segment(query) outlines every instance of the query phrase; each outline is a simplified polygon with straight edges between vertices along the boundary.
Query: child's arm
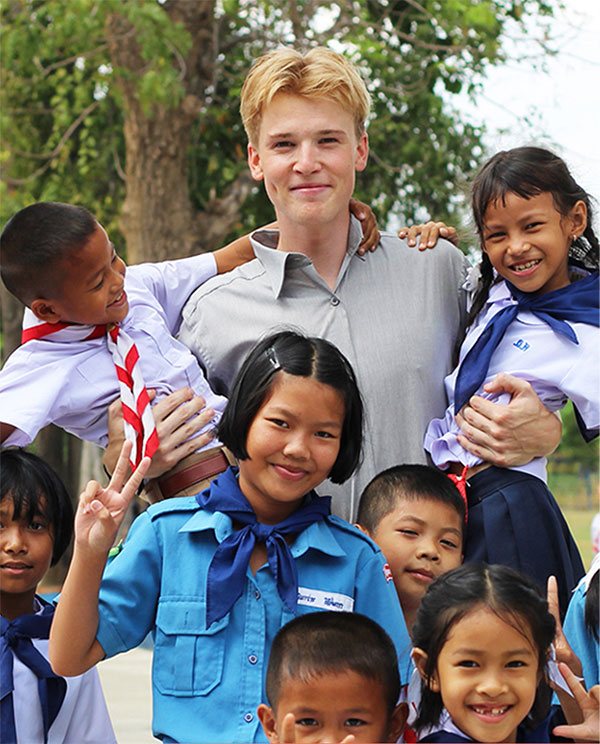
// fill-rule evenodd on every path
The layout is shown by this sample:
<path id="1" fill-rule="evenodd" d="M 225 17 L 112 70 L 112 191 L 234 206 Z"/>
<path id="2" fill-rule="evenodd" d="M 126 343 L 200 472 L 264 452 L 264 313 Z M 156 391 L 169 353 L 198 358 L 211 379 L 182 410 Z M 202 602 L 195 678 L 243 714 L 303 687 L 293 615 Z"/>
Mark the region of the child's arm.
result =
<path id="1" fill-rule="evenodd" d="M 15 431 L 16 427 L 12 425 L 4 423 L 5 422 L 0 422 L 0 444 L 2 443 Z"/>
<path id="2" fill-rule="evenodd" d="M 554 647 L 557 661 L 562 663 L 568 665 L 573 674 L 579 677 L 582 677 L 582 665 L 580 660 L 571 646 L 563 631 L 562 623 L 560 617 L 557 580 L 554 576 L 549 576 L 547 584 L 547 595 L 548 607 L 555 620 L 556 628 L 554 642 Z"/>
<path id="3" fill-rule="evenodd" d="M 576 741 L 587 741 L 598 742 L 600 730 L 600 685 L 593 686 L 588 693 L 566 664 L 560 664 L 560 670 L 573 694 L 574 701 L 578 708 L 580 723 L 572 723 L 568 712 L 562 708 L 569 725 L 556 726 L 552 732 L 556 736 L 571 738 Z"/>
<path id="4" fill-rule="evenodd" d="M 57 607 L 51 628 L 49 649 L 51 663 L 54 671 L 62 676 L 75 676 L 85 672 L 104 657 L 104 651 L 96 639 L 98 624 L 98 594 L 109 550 L 113 544 L 128 507 L 150 464 L 150 458 L 144 458 L 129 479 L 125 482 L 129 470 L 128 459 L 131 452 L 131 443 L 125 441 L 113 477 L 105 490 L 96 481 L 90 481 L 80 498 L 75 520 L 75 544 L 73 557 Z"/>

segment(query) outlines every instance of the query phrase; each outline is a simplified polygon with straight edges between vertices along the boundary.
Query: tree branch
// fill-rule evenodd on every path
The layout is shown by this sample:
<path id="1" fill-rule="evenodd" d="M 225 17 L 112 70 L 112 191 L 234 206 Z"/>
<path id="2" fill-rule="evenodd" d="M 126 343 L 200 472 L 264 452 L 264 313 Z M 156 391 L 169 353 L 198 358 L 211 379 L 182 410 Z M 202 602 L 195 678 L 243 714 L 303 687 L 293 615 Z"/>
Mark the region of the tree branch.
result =
<path id="1" fill-rule="evenodd" d="M 39 57 L 35 56 L 33 59 L 34 64 L 41 73 L 43 77 L 45 77 L 55 70 L 73 64 L 79 59 L 83 58 L 86 59 L 93 56 L 107 48 L 107 43 L 104 43 L 91 50 L 85 51 L 79 53 L 55 62 L 47 66 L 42 65 Z"/>
<path id="2" fill-rule="evenodd" d="M 245 169 L 227 188 L 221 198 L 213 198 L 205 205 L 205 209 L 197 214 L 195 218 L 197 233 L 202 236 L 202 243 L 206 250 L 212 250 L 220 245 L 223 239 L 232 229 L 239 217 L 241 206 L 251 193 L 255 184 L 249 172 Z"/>
<path id="3" fill-rule="evenodd" d="M 64 132 L 55 148 L 51 152 L 45 153 L 32 153 L 14 149 L 11 151 L 17 156 L 31 159 L 42 160 L 51 160 L 55 158 L 75 131 L 87 116 L 100 105 L 100 101 L 95 101 L 87 107 L 86 107 Z"/>

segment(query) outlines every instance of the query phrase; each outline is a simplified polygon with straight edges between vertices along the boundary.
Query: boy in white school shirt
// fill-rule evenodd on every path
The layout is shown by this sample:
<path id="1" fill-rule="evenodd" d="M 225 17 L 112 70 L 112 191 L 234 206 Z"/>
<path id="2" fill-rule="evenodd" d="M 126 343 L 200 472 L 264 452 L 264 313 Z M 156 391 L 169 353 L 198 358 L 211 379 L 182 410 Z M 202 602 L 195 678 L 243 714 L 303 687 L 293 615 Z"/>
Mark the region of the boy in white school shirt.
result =
<path id="1" fill-rule="evenodd" d="M 79 206 L 43 201 L 24 208 L 8 222 L 0 239 L 0 264 L 2 278 L 8 290 L 27 306 L 23 324 L 23 344 L 10 356 L 0 375 L 0 441 L 7 445 L 27 446 L 44 426 L 51 422 L 84 439 L 105 447 L 108 441 L 107 406 L 121 394 L 124 403 L 124 375 L 132 374 L 129 424 L 139 441 L 137 460 L 153 451 L 157 442 L 147 389 L 156 390 L 156 399 L 180 389 L 188 389 L 205 401 L 203 436 L 186 444 L 188 461 L 173 485 L 166 477 L 162 481 L 165 498 L 224 470 L 229 463 L 218 442 L 214 443 L 211 430 L 218 421 L 227 399 L 213 393 L 193 355 L 175 338 L 184 302 L 199 285 L 217 273 L 226 271 L 254 257 L 249 242 L 239 241 L 220 250 L 183 259 L 126 268 L 105 231 L 88 210 Z"/>

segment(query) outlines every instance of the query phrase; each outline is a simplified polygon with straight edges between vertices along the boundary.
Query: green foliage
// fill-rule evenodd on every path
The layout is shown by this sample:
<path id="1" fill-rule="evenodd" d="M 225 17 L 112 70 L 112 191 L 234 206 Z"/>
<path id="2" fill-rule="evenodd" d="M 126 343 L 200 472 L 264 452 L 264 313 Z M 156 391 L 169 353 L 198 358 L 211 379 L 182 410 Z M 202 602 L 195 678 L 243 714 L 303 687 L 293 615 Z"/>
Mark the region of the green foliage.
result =
<path id="1" fill-rule="evenodd" d="M 550 458 L 550 467 L 553 472 L 577 472 L 581 468 L 597 474 L 600 461 L 600 437 L 588 443 L 583 440 L 576 421 L 573 407 L 570 401 L 561 413 L 563 425 L 563 434 L 560 446 Z"/>
<path id="2" fill-rule="evenodd" d="M 5 176 L 0 213 L 2 219 L 28 201 L 51 198 L 87 204 L 114 234 L 124 194 L 121 165 L 125 156 L 123 102 L 116 80 L 135 86 L 141 108 L 149 120 L 163 108 L 179 106 L 187 92 L 183 75 L 195 45 L 203 44 L 202 54 L 214 54 L 214 79 L 201 95 L 201 109 L 190 152 L 188 174 L 192 200 L 201 210 L 245 169 L 245 139 L 238 113 L 240 87 L 252 59 L 282 43 L 303 46 L 327 44 L 350 55 L 359 65 L 369 81 L 374 104 L 369 129 L 372 154 L 371 165 L 358 181 L 358 196 L 375 205 L 383 222 L 393 213 L 402 221 L 431 216 L 457 222 L 461 216 L 460 190 L 482 158 L 481 131 L 465 122 L 451 100 L 460 91 L 476 92 L 476 79 L 489 65 L 503 62 L 503 34 L 535 16 L 540 29 L 544 18 L 553 12 L 560 0 L 375 0 L 331 2 L 272 0 L 223 0 L 215 5 L 212 31 L 198 39 L 167 14 L 170 6 L 185 8 L 184 0 L 129 2 L 118 0 L 11 0 L 1 9 L 2 81 L 0 124 L 3 133 L 0 160 Z M 135 73 L 112 66 L 106 35 L 107 23 L 116 15 L 132 27 L 141 64 Z M 273 211 L 259 188 L 241 209 L 237 232 L 271 219 Z"/>

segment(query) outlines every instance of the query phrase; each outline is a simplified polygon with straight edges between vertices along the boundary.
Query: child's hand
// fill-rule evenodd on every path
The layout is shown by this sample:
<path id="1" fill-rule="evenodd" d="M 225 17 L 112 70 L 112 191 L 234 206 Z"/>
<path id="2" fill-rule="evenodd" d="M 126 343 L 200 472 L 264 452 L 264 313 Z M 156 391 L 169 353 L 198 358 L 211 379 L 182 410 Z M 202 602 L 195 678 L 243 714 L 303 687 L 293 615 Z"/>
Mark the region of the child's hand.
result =
<path id="1" fill-rule="evenodd" d="M 437 222 L 429 221 L 429 222 L 409 227 L 402 227 L 398 232 L 398 236 L 402 239 L 406 238 L 409 247 L 414 247 L 417 242 L 416 238 L 420 236 L 418 248 L 421 252 L 429 248 L 434 248 L 440 237 L 452 242 L 457 247 L 459 243 L 459 239 L 457 231 L 454 227 L 449 226 L 442 222 Z"/>
<path id="2" fill-rule="evenodd" d="M 556 661 L 564 663 L 568 666 L 575 676 L 582 677 L 582 665 L 580 660 L 573 650 L 564 634 L 560 617 L 557 582 L 555 576 L 549 576 L 547 586 L 547 598 L 549 610 L 556 622 L 556 631 L 554 641 L 554 645 L 556 656 Z"/>
<path id="3" fill-rule="evenodd" d="M 552 733 L 557 736 L 568 738 L 578 741 L 587 741 L 598 742 L 600 729 L 600 685 L 593 686 L 588 693 L 566 664 L 561 664 L 560 669 L 572 692 L 573 696 L 581 714 L 582 723 L 576 724 L 562 725 L 554 728 Z"/>
<path id="4" fill-rule="evenodd" d="M 380 239 L 380 235 L 374 213 L 368 205 L 351 198 L 349 207 L 352 214 L 360 221 L 363 234 L 363 238 L 357 251 L 358 255 L 363 255 L 369 251 L 373 252 L 376 249 Z"/>
<path id="5" fill-rule="evenodd" d="M 293 713 L 287 713 L 283 720 L 281 734 L 275 739 L 271 739 L 271 744 L 298 744 L 306 740 L 301 734 L 298 738 L 296 735 L 295 718 Z M 353 744 L 355 741 L 355 735 L 347 735 L 339 744 Z M 319 739 L 307 736 L 306 741 L 319 741 Z"/>
<path id="6" fill-rule="evenodd" d="M 109 553 L 129 505 L 150 465 L 150 458 L 144 457 L 133 474 L 126 481 L 129 470 L 129 458 L 132 447 L 131 442 L 127 441 L 123 443 L 115 470 L 110 482 L 106 488 L 102 488 L 98 482 L 90 481 L 81 495 L 75 519 L 76 544 L 81 548 L 88 549 L 96 553 Z"/>

